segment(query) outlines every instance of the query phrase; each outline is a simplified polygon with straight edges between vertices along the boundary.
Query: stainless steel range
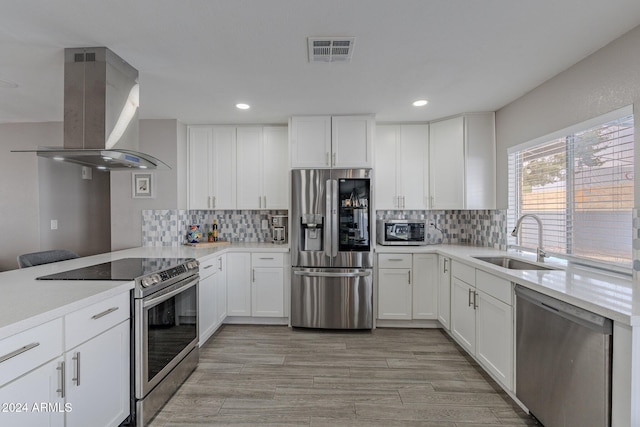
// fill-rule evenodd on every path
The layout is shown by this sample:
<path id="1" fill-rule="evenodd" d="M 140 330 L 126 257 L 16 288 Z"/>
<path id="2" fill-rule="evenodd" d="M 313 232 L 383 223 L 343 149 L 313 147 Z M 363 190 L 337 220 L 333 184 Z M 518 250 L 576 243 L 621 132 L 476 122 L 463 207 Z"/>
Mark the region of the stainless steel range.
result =
<path id="1" fill-rule="evenodd" d="M 198 304 L 199 262 L 193 259 L 159 258 L 127 258 L 41 277 L 40 280 L 135 280 L 135 287 L 132 292 L 131 391 L 131 423 L 140 426 L 146 426 L 196 367 L 199 359 L 198 338 Z"/>

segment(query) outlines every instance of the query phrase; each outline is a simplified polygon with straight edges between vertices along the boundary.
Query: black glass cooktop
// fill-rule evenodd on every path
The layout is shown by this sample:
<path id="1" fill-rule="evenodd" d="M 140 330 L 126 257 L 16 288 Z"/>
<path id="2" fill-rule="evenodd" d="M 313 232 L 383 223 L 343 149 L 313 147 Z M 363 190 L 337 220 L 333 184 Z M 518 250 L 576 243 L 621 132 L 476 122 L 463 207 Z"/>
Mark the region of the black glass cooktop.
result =
<path id="1" fill-rule="evenodd" d="M 35 278 L 39 280 L 100 280 L 129 281 L 150 274 L 166 270 L 184 263 L 191 259 L 185 258 L 125 258 L 113 261 L 75 269 Z"/>

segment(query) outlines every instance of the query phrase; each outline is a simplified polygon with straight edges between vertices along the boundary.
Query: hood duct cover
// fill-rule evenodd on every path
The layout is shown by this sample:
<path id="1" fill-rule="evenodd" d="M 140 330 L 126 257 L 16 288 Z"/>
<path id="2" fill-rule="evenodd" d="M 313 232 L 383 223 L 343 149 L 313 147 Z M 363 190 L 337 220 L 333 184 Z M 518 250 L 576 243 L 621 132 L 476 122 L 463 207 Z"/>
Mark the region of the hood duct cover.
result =
<path id="1" fill-rule="evenodd" d="M 65 49 L 64 90 L 64 138 L 63 149 L 56 147 L 42 147 L 35 151 L 39 156 L 62 160 L 108 170 L 118 170 L 135 168 L 152 169 L 169 169 L 168 165 L 152 156 L 138 152 L 138 116 L 139 96 L 138 71 L 106 47 L 95 48 L 73 48 Z"/>

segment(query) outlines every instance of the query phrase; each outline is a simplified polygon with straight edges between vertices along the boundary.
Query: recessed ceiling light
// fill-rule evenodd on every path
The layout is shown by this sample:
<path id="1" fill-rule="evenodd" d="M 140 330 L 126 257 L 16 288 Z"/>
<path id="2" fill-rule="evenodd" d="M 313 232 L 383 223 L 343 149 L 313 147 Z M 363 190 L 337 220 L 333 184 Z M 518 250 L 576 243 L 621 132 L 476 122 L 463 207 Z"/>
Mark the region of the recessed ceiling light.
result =
<path id="1" fill-rule="evenodd" d="M 106 167 L 104 166 L 97 166 L 97 169 L 102 170 L 106 170 Z"/>
<path id="2" fill-rule="evenodd" d="M 243 110 L 246 110 L 250 108 L 250 105 L 243 103 L 238 103 L 237 105 L 236 103 L 236 108 Z"/>
<path id="3" fill-rule="evenodd" d="M 413 106 L 419 107 L 424 106 L 428 104 L 428 101 L 426 100 L 417 100 L 413 102 Z"/>

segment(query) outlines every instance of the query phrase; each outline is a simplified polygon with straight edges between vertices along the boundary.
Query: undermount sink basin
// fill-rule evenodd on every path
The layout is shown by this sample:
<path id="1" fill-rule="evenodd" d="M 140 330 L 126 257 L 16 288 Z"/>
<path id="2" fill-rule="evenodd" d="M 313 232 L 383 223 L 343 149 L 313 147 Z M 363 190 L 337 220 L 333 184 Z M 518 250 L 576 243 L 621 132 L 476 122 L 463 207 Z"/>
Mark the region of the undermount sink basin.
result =
<path id="1" fill-rule="evenodd" d="M 505 268 L 515 270 L 556 270 L 552 267 L 549 267 L 519 259 L 508 257 L 500 256 L 495 257 L 473 257 L 476 259 L 496 265 Z"/>

